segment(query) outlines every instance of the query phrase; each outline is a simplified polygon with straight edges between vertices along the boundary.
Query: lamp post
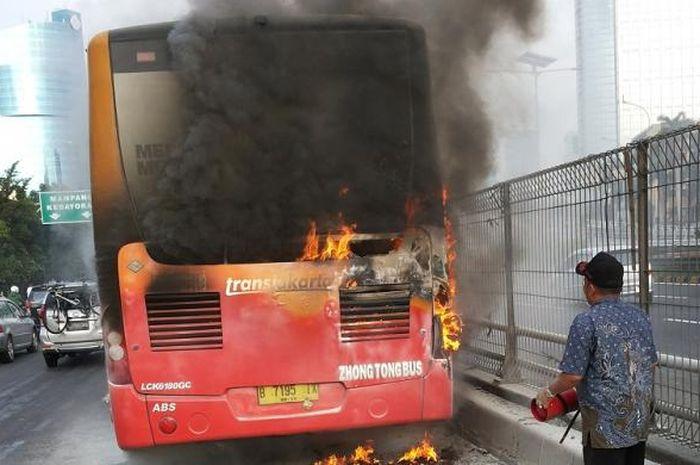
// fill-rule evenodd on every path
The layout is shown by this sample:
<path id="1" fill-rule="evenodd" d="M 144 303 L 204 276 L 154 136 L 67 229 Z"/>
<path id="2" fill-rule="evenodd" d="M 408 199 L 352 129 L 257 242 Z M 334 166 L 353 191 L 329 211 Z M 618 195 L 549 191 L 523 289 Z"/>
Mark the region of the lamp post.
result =
<path id="1" fill-rule="evenodd" d="M 624 95 L 622 95 L 622 104 L 628 105 L 637 108 L 641 110 L 645 113 L 647 120 L 647 129 L 651 127 L 651 120 L 649 111 L 643 106 L 639 104 L 626 100 Z"/>
<path id="2" fill-rule="evenodd" d="M 534 88 L 535 140 L 535 148 L 538 164 L 539 165 L 541 155 L 540 152 L 540 125 L 539 102 L 539 78 L 545 68 L 546 68 L 558 60 L 555 58 L 530 52 L 525 52 L 518 57 L 516 61 L 523 64 L 530 66 L 531 70 L 528 72 L 533 75 Z"/>
<path id="3" fill-rule="evenodd" d="M 570 67 L 550 69 L 545 69 L 558 60 L 556 58 L 530 52 L 525 52 L 516 59 L 516 62 L 529 66 L 531 69 L 494 69 L 486 72 L 495 73 L 524 74 L 533 76 L 534 92 L 534 115 L 535 151 L 539 164 L 540 156 L 540 121 L 539 88 L 539 79 L 541 75 L 560 72 L 578 71 L 579 67 Z"/>

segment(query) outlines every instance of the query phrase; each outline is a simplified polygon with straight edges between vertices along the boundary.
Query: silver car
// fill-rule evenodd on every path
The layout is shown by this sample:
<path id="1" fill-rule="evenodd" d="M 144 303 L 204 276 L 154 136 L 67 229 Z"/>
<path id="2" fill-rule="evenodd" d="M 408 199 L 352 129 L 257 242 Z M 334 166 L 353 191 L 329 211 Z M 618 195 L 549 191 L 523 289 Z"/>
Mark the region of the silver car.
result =
<path id="1" fill-rule="evenodd" d="M 9 363 L 14 361 L 16 351 L 21 350 L 26 350 L 31 353 L 36 351 L 38 347 L 37 334 L 36 334 L 34 322 L 28 313 L 10 300 L 5 298 L 0 298 L 0 362 L 5 363 Z"/>
<path id="2" fill-rule="evenodd" d="M 59 358 L 66 355 L 71 356 L 81 353 L 88 353 L 103 350 L 103 345 L 101 321 L 101 309 L 94 284 L 87 285 L 90 289 L 93 313 L 86 317 L 80 309 L 68 309 L 69 320 L 64 330 L 58 334 L 50 333 L 43 324 L 40 331 L 41 350 L 47 367 L 52 368 L 57 366 Z M 50 300 L 56 298 L 49 292 L 45 299 L 43 308 L 51 308 L 53 304 Z M 75 283 L 76 287 L 86 285 L 82 283 Z M 72 284 L 67 284 L 63 289 L 69 289 Z"/>

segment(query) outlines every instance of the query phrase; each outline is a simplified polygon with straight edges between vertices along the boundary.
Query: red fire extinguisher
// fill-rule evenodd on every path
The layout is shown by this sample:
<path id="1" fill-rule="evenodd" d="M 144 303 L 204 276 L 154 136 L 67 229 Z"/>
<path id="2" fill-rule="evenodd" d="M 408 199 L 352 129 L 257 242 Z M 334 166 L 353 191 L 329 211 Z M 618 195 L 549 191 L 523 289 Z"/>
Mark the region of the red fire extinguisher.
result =
<path id="1" fill-rule="evenodd" d="M 534 418 L 542 422 L 550 420 L 576 410 L 576 413 L 569 423 L 567 428 L 559 442 L 560 444 L 564 441 L 572 427 L 580 412 L 578 404 L 577 391 L 573 388 L 569 390 L 558 394 L 551 398 L 547 407 L 541 407 L 537 405 L 536 399 L 531 399 L 531 412 Z"/>
<path id="2" fill-rule="evenodd" d="M 545 407 L 541 407 L 537 405 L 536 399 L 532 399 L 531 404 L 531 414 L 539 421 L 547 421 L 578 409 L 578 400 L 576 390 L 572 388 L 570 390 L 557 394 L 552 398 L 550 400 L 549 405 Z"/>

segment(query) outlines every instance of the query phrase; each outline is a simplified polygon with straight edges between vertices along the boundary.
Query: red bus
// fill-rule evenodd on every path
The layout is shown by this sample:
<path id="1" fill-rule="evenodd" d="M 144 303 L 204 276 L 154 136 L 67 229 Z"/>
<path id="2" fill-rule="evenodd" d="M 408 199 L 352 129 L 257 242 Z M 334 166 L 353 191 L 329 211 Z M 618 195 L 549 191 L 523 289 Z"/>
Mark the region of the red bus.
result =
<path id="1" fill-rule="evenodd" d="M 118 444 L 125 449 L 176 443 L 337 430 L 447 419 L 452 415 L 452 373 L 450 353 L 440 317 L 449 291 L 440 180 L 430 100 L 427 52 L 422 28 L 402 21 L 356 18 L 261 18 L 211 21 L 204 25 L 163 24 L 109 31 L 96 36 L 89 45 L 91 162 L 95 241 L 104 330 L 110 407 Z M 220 117 L 225 129 L 199 144 L 223 144 L 228 153 L 211 166 L 196 166 L 180 180 L 165 179 L 185 163 L 197 163 L 219 149 L 196 151 L 197 129 Z M 192 78 L 192 63 L 185 62 L 197 50 L 196 66 L 211 66 L 211 73 Z M 256 168 L 271 152 L 285 168 Z M 242 176 L 222 181 L 216 176 L 228 170 L 230 162 Z M 283 143 L 291 128 L 303 128 L 303 138 Z M 344 224 L 332 229 L 324 219 L 341 213 Z M 240 78 L 250 92 L 242 95 L 233 84 Z M 250 99 L 256 112 L 240 117 Z M 250 146 L 266 148 L 251 154 Z"/>

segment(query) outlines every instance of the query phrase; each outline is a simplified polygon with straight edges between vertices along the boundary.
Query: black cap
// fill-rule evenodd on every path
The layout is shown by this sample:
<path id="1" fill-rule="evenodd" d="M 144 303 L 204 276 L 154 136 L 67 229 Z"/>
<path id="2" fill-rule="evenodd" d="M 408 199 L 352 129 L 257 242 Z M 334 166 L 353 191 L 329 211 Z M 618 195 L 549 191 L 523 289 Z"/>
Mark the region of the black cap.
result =
<path id="1" fill-rule="evenodd" d="M 624 270 L 623 265 L 613 256 L 604 252 L 600 252 L 593 257 L 589 262 L 583 261 L 576 265 L 576 273 L 587 278 L 591 283 L 600 288 L 610 290 L 622 289 Z"/>

